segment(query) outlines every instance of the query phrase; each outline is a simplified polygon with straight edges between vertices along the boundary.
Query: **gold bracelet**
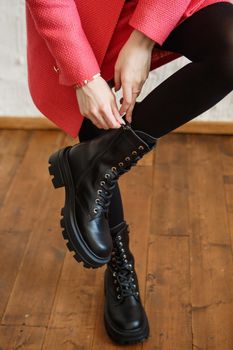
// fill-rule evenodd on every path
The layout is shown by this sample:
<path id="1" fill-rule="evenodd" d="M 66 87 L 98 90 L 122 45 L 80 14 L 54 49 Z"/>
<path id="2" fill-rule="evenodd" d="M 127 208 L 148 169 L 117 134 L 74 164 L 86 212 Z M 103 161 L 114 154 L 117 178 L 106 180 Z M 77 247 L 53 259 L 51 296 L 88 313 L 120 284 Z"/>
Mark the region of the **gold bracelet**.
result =
<path id="1" fill-rule="evenodd" d="M 89 82 L 102 75 L 100 74 L 102 73 L 98 73 L 94 75 L 93 75 L 91 79 L 87 80 L 89 79 L 86 79 L 79 83 L 76 83 L 74 86 L 73 84 L 74 89 L 75 89 L 85 86 Z"/>

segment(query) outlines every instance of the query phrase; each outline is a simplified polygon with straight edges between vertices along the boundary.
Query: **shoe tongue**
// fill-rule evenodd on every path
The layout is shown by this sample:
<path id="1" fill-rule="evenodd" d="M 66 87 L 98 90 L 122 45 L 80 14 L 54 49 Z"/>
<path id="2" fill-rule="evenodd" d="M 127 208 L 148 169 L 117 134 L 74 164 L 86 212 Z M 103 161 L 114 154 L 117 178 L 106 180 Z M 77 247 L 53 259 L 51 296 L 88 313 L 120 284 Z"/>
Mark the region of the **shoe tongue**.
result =
<path id="1" fill-rule="evenodd" d="M 123 221 L 122 222 L 116 225 L 111 228 L 110 229 L 111 234 L 114 238 L 126 225 L 126 223 L 127 222 Z"/>

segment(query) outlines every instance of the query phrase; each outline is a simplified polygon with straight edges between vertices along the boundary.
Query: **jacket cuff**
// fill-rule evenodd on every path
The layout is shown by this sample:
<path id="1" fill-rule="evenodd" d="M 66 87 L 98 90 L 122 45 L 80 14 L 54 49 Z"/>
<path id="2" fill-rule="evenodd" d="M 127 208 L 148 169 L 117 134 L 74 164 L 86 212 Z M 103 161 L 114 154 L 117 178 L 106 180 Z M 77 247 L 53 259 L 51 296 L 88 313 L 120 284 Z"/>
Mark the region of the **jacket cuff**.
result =
<path id="1" fill-rule="evenodd" d="M 179 21 L 190 2 L 190 0 L 183 0 L 177 1 L 178 4 L 174 5 L 174 0 L 164 0 L 160 1 L 148 0 L 139 0 L 139 1 L 129 22 L 132 27 L 142 32 L 161 46 Z"/>
<path id="2" fill-rule="evenodd" d="M 59 84 L 69 86 L 73 86 L 77 84 L 81 84 L 85 80 L 91 80 L 91 79 L 95 74 L 100 73 L 100 69 L 99 65 L 96 60 L 95 57 L 92 57 L 91 53 L 90 53 L 85 56 L 85 54 L 81 54 L 77 59 L 79 60 L 77 66 L 73 61 L 70 61 L 66 58 L 64 57 L 65 61 L 60 63 L 56 65 L 56 69 L 54 70 L 58 69 L 59 79 Z M 88 57 L 88 64 L 82 63 L 82 58 L 86 58 L 84 57 Z"/>
<path id="3" fill-rule="evenodd" d="M 31 13 L 27 16 L 28 21 L 31 20 L 29 16 L 30 15 L 34 23 L 35 28 L 47 46 L 54 59 L 54 69 L 59 75 L 59 83 L 63 85 L 71 86 L 84 80 L 89 78 L 98 72 L 100 72 L 100 68 L 95 55 L 83 29 L 80 17 L 74 0 L 65 0 L 60 1 L 52 0 L 26 0 L 27 11 Z"/>

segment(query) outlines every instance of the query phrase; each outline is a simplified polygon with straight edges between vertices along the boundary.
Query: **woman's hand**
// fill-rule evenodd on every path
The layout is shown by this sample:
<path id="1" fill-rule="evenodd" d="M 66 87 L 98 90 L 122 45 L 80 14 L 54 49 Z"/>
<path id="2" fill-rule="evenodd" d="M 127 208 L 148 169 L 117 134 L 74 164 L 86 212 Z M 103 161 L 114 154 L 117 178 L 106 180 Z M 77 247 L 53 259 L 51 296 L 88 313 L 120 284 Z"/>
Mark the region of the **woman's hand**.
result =
<path id="1" fill-rule="evenodd" d="M 95 126 L 99 128 L 109 129 L 110 128 L 119 128 L 122 123 L 125 124 L 119 113 L 116 101 L 116 98 L 113 92 L 105 80 L 100 76 L 87 83 L 87 84 L 80 88 L 76 88 L 76 95 L 78 102 L 79 108 L 82 115 L 90 119 Z"/>
<path id="2" fill-rule="evenodd" d="M 140 92 L 144 83 L 146 80 L 149 74 L 151 62 L 151 56 L 153 47 L 155 43 L 153 40 L 146 36 L 140 31 L 134 30 L 122 48 L 118 56 L 117 60 L 115 64 L 114 78 L 115 86 L 115 91 L 118 91 L 122 85 L 123 95 L 123 102 L 119 112 L 122 116 L 126 111 L 126 119 L 130 124 L 132 120 L 132 113 L 136 100 L 136 99 Z M 136 93 L 133 91 L 140 91 Z"/>

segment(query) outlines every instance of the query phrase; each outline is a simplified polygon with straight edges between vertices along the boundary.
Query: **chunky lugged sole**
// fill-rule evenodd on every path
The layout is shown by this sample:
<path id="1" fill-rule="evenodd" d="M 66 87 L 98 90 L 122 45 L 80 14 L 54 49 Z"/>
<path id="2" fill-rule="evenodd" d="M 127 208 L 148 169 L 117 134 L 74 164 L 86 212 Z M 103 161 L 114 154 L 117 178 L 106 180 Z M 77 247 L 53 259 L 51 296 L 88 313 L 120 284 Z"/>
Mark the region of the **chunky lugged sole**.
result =
<path id="1" fill-rule="evenodd" d="M 65 244 L 70 251 L 75 253 L 73 256 L 78 263 L 83 262 L 83 266 L 86 268 L 96 268 L 100 267 L 109 262 L 111 256 L 105 259 L 97 257 L 89 248 L 85 242 L 79 229 L 75 217 L 75 187 L 73 183 L 72 177 L 69 165 L 67 158 L 67 153 L 70 147 L 72 146 L 68 146 L 53 153 L 49 158 L 49 162 L 50 166 L 48 168 L 49 174 L 53 176 L 52 181 L 54 188 L 65 187 L 65 205 L 61 210 L 61 214 L 60 225 L 63 230 L 62 231 L 63 238 L 69 241 Z"/>

